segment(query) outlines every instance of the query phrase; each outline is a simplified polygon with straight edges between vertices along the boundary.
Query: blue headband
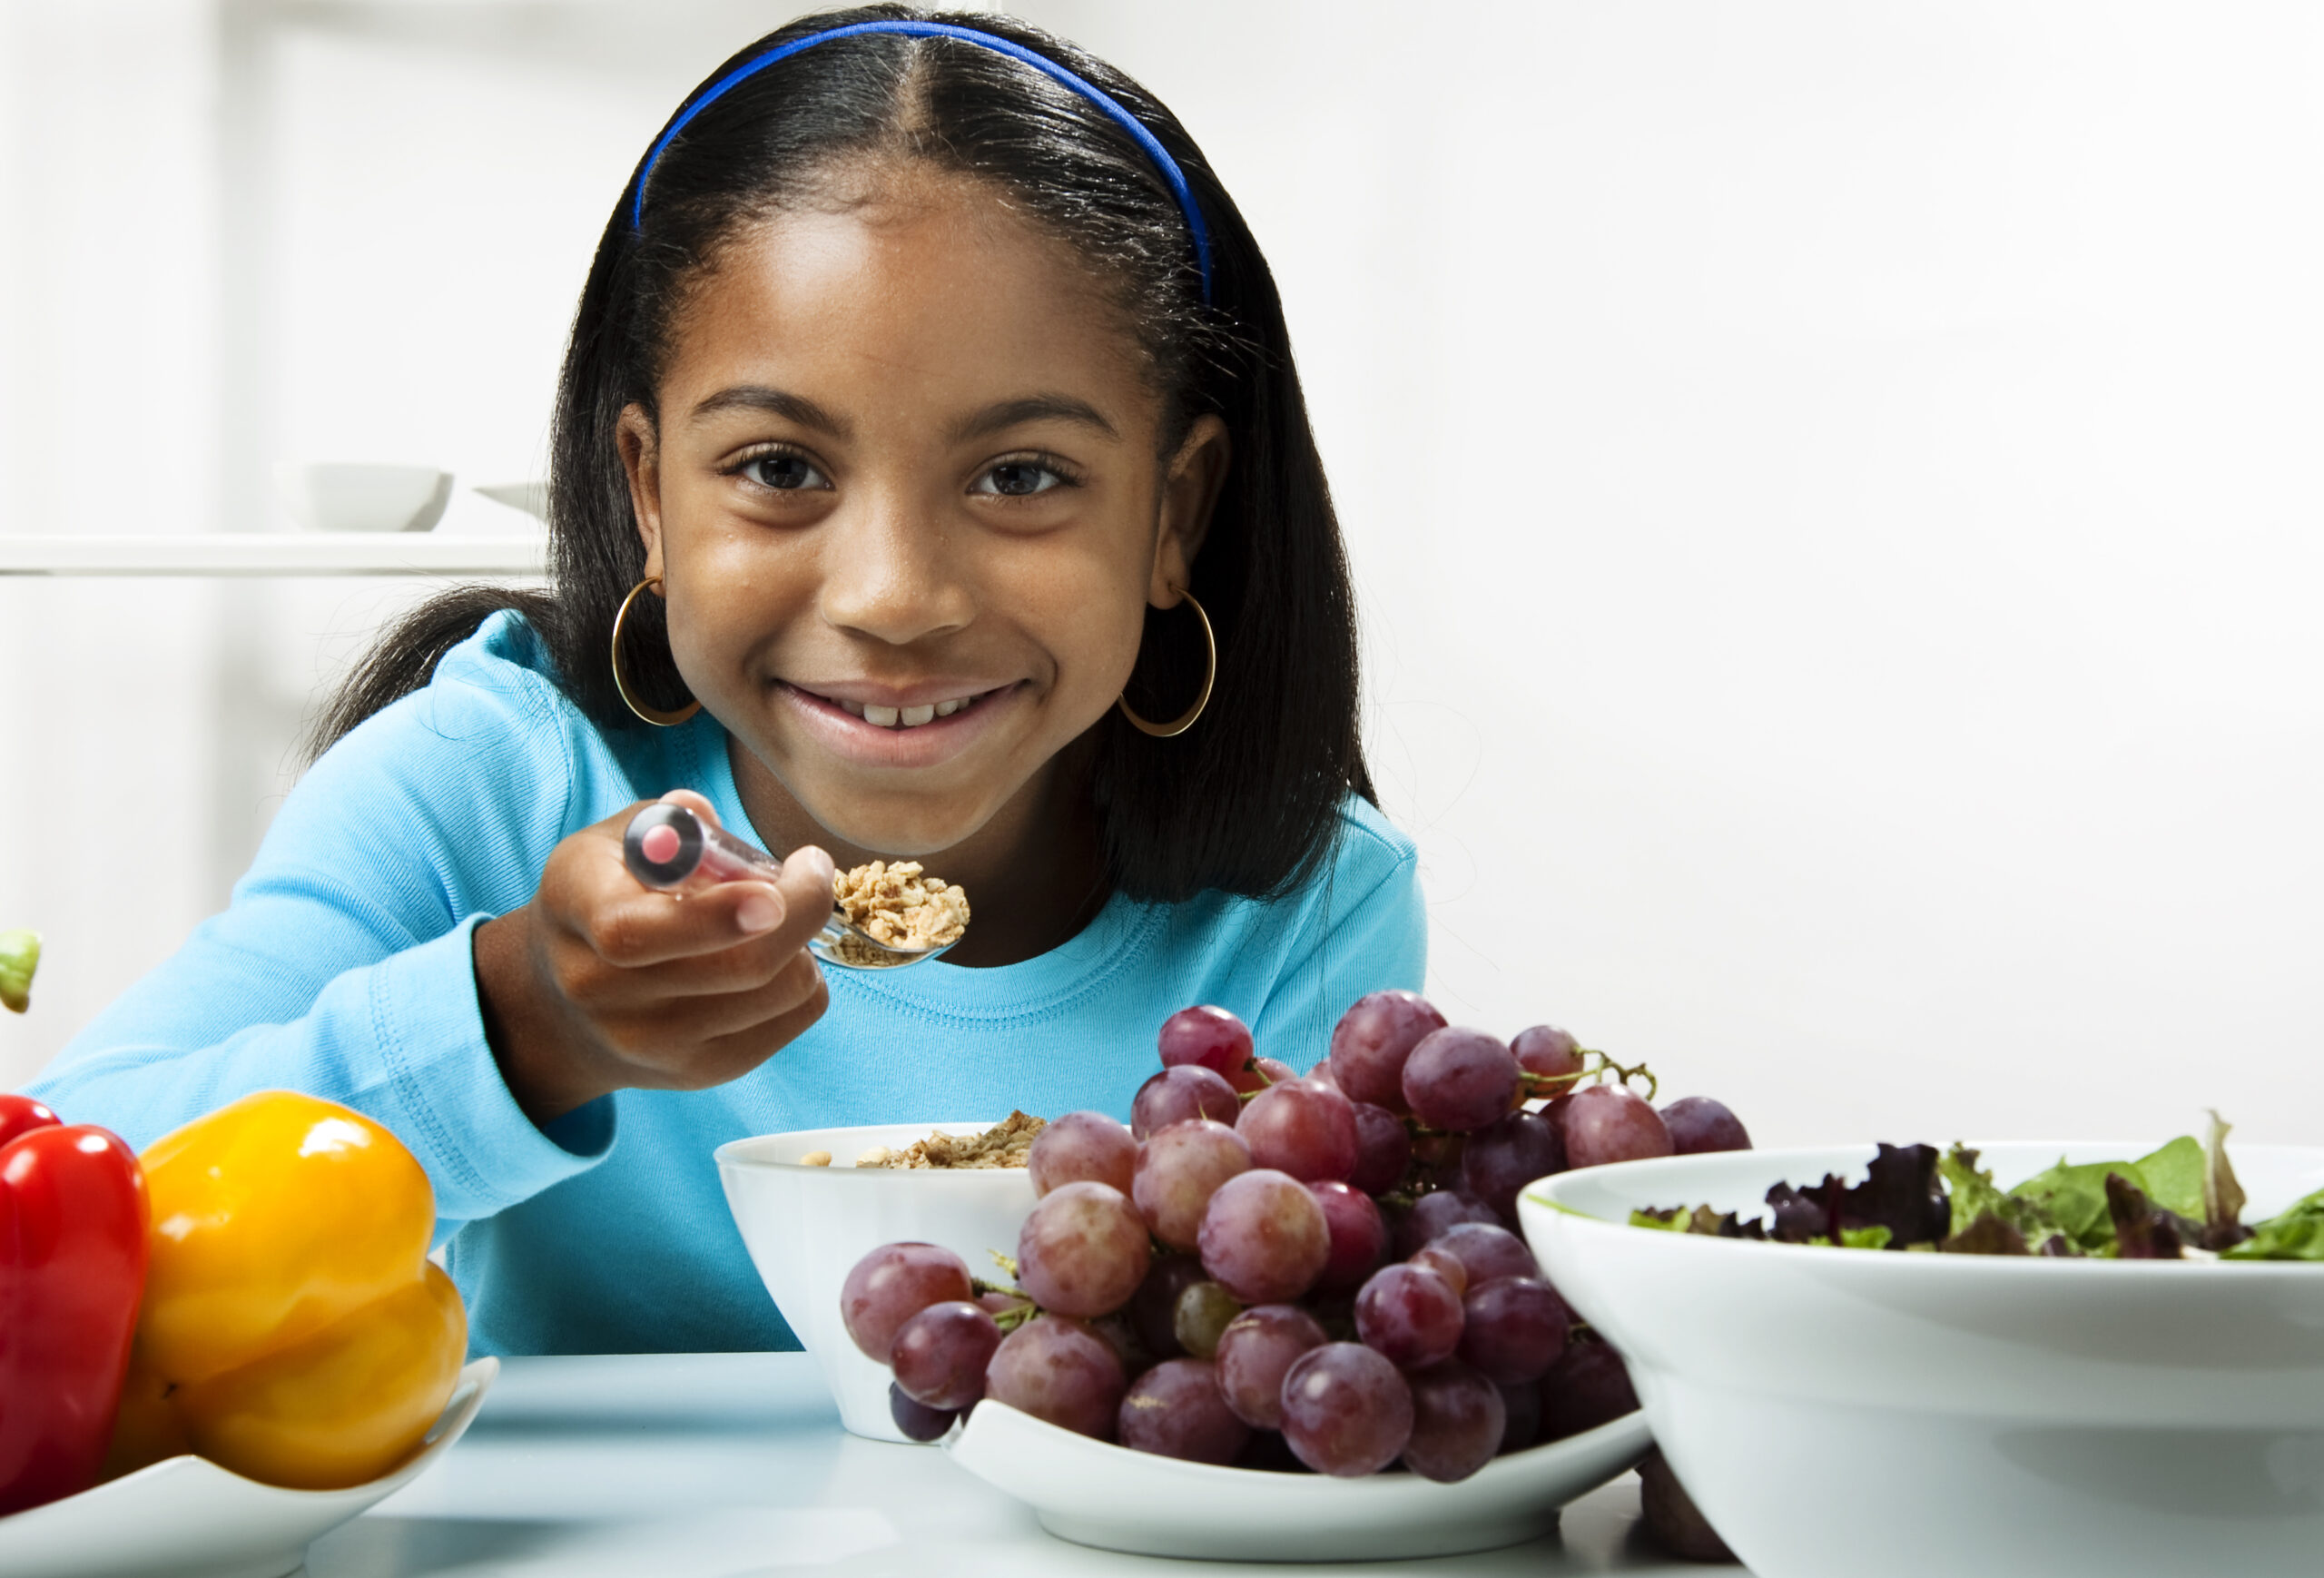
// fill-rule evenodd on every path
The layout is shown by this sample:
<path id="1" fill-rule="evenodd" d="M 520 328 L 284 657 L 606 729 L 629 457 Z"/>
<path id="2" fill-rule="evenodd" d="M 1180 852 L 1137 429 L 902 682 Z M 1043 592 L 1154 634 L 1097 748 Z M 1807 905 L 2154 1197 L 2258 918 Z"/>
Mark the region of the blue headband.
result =
<path id="1" fill-rule="evenodd" d="M 793 40 L 752 59 L 716 82 L 681 113 L 651 147 L 636 179 L 633 208 L 633 231 L 641 228 L 646 182 L 665 150 L 703 111 L 744 81 L 777 63 L 821 43 L 855 35 L 879 34 L 948 38 L 985 48 L 1031 66 L 1094 104 L 1133 139 L 1156 166 L 1181 209 L 1191 233 L 1206 304 L 1212 300 L 1212 271 L 1208 236 L 1194 196 L 1178 164 L 1148 129 L 1110 94 L 1051 59 L 1003 37 L 951 25 L 908 20 L 877 20 L 839 27 Z"/>

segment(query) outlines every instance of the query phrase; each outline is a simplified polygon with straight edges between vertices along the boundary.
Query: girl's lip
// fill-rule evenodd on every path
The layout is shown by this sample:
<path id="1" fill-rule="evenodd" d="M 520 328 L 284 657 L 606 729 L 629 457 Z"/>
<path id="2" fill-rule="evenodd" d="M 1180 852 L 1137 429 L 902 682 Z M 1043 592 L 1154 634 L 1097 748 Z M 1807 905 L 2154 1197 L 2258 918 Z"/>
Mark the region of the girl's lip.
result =
<path id="1" fill-rule="evenodd" d="M 988 688 L 962 710 L 912 727 L 880 726 L 852 714 L 832 698 L 786 682 L 777 682 L 777 694 L 814 738 L 838 757 L 865 766 L 908 769 L 937 766 L 962 754 L 998 721 L 1002 713 L 1020 704 L 1024 688 L 1020 682 Z M 958 686 L 943 693 L 947 699 L 963 694 Z M 902 705 L 934 705 L 930 701 Z M 876 696 L 869 704 L 882 705 Z"/>

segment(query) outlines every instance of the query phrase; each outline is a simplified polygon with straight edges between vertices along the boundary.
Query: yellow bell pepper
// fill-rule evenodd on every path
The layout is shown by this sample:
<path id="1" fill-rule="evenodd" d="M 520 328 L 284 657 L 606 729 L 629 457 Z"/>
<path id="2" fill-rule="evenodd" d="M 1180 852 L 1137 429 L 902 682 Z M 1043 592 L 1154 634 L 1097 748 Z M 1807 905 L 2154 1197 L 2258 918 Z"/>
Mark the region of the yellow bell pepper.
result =
<path id="1" fill-rule="evenodd" d="M 310 1096 L 277 1091 L 248 1096 L 162 1138 L 143 1154 L 153 1222 L 148 1272 L 132 1368 L 108 1467 L 116 1474 L 188 1448 L 247 1477 L 278 1485 L 319 1490 L 357 1484 L 387 1472 L 416 1446 L 448 1401 L 466 1354 L 466 1315 L 449 1278 L 426 1257 L 434 1220 L 432 1191 L 423 1169 L 389 1131 L 359 1113 Z"/>

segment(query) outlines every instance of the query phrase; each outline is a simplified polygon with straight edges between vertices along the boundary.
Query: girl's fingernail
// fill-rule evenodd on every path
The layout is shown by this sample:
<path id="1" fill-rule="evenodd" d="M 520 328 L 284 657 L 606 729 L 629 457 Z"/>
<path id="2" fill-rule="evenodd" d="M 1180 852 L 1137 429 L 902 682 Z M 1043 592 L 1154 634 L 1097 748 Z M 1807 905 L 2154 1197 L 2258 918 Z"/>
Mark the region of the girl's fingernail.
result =
<path id="1" fill-rule="evenodd" d="M 770 895 L 754 894 L 743 898 L 737 906 L 735 916 L 740 929 L 746 933 L 757 934 L 771 930 L 778 924 L 781 917 L 781 908 Z"/>
<path id="2" fill-rule="evenodd" d="M 819 873 L 817 880 L 822 883 L 829 884 L 835 877 L 835 863 L 830 854 L 819 847 L 808 845 L 793 853 L 793 859 L 805 859 L 809 870 Z"/>

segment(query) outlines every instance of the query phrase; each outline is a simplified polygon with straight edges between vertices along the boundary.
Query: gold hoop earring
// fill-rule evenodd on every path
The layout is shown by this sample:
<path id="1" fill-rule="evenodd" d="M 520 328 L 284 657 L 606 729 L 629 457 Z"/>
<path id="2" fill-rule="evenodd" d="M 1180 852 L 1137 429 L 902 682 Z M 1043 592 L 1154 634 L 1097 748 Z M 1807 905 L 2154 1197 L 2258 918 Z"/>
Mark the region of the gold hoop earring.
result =
<path id="1" fill-rule="evenodd" d="M 701 709 L 698 699 L 677 710 L 666 711 L 645 706 L 632 695 L 623 662 L 622 645 L 623 627 L 631 607 L 638 595 L 650 587 L 662 586 L 660 577 L 649 577 L 640 580 L 625 597 L 617 612 L 611 638 L 611 666 L 616 692 L 634 715 L 647 724 L 664 727 L 674 726 L 688 720 Z"/>
<path id="2" fill-rule="evenodd" d="M 1125 695 L 1118 696 L 1117 705 L 1125 717 L 1142 733 L 1156 738 L 1173 738 L 1189 730 L 1204 711 L 1212 694 L 1216 675 L 1217 656 L 1214 632 L 1206 612 L 1191 593 L 1179 588 L 1179 594 L 1197 616 L 1206 642 L 1206 669 L 1201 689 L 1192 706 L 1180 716 L 1167 725 L 1157 725 L 1142 717 L 1129 706 Z"/>

